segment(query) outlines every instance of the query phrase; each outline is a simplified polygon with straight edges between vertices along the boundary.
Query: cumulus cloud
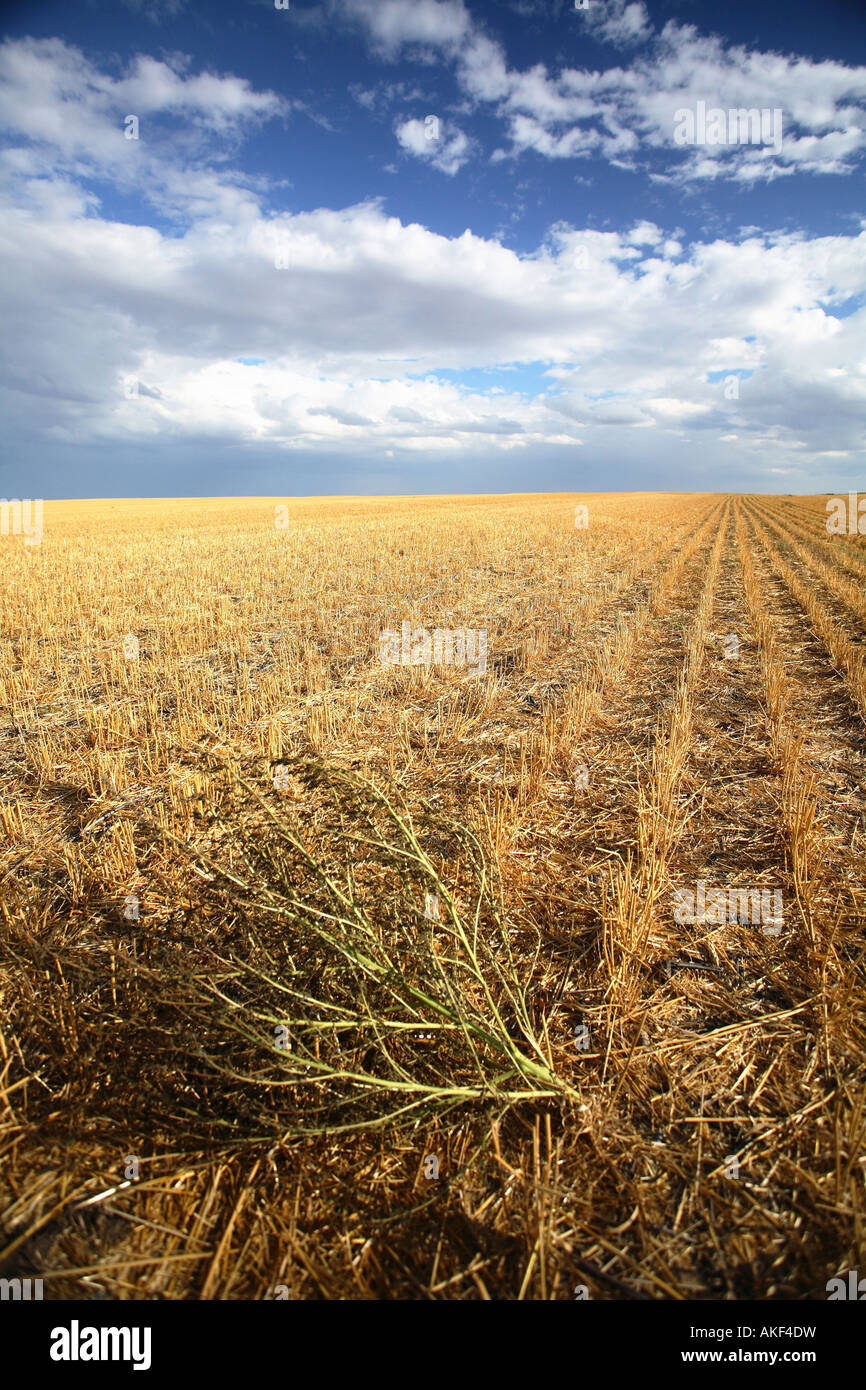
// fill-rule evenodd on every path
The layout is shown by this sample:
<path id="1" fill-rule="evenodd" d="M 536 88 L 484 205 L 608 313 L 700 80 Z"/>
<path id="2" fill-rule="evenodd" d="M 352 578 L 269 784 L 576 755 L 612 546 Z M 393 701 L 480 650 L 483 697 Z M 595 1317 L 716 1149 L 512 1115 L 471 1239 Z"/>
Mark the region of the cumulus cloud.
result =
<path id="1" fill-rule="evenodd" d="M 24 113 L 0 90 L 0 117 L 14 137 L 0 167 L 6 200 L 0 220 L 0 252 L 14 271 L 0 280 L 0 310 L 6 330 L 0 358 L 0 407 L 5 439 L 14 448 L 207 442 L 356 460 L 484 451 L 487 458 L 561 450 L 639 458 L 679 445 L 693 450 L 696 471 L 715 450 L 805 475 L 818 459 L 857 462 L 866 394 L 866 230 L 844 237 L 748 233 L 738 239 L 685 242 L 644 218 L 618 232 L 556 225 L 533 253 L 519 255 L 491 237 L 445 236 L 386 214 L 379 202 L 273 216 L 261 193 L 224 168 L 173 161 L 168 146 L 152 166 L 150 191 L 183 211 L 183 226 L 170 234 L 105 218 L 87 184 L 93 168 L 113 169 L 117 155 L 103 128 L 129 101 L 118 98 L 117 82 L 134 82 L 142 110 L 198 109 L 210 121 L 210 89 L 176 64 L 163 71 L 134 63 L 123 78 L 99 72 L 72 49 L 26 44 L 4 51 L 0 82 L 16 92 L 28 71 L 40 77 L 33 113 Z M 273 105 L 233 79 L 215 78 L 222 121 L 258 120 Z M 52 167 L 52 132 L 61 132 L 70 90 L 83 94 L 83 103 Z M 487 390 L 460 384 L 461 372 L 500 369 Z M 536 377 L 526 386 L 521 372 L 532 363 Z"/>
<path id="2" fill-rule="evenodd" d="M 680 182 L 724 178 L 743 183 L 772 180 L 796 171 L 823 175 L 849 173 L 866 153 L 866 68 L 748 49 L 671 20 L 657 33 L 641 0 L 607 0 L 573 12 L 595 37 L 621 47 L 641 47 L 628 66 L 601 71 L 568 67 L 552 73 L 543 63 L 523 71 L 509 68 L 503 47 L 469 16 L 461 0 L 349 0 L 348 11 L 387 58 L 415 52 L 422 41 L 426 60 L 435 55 L 453 64 L 459 84 L 471 102 L 493 106 L 509 141 L 494 152 L 496 158 L 532 151 L 549 159 L 604 158 L 618 167 L 651 169 L 654 177 Z M 675 136 L 680 110 L 697 111 L 698 104 L 726 112 L 781 112 L 782 140 L 758 145 L 728 137 L 724 143 L 678 146 Z"/>
<path id="3" fill-rule="evenodd" d="M 672 258 L 658 228 L 644 221 L 620 234 L 558 227 L 532 257 L 468 233 L 450 239 L 387 216 L 375 203 L 278 218 L 240 216 L 233 226 L 192 225 L 183 237 L 164 238 L 153 229 L 102 222 L 60 198 L 48 217 L 34 218 L 26 206 L 5 214 L 2 240 L 17 269 L 5 282 L 0 301 L 9 345 L 2 366 L 4 416 L 45 437 L 66 441 L 207 438 L 236 442 L 268 441 L 282 448 L 411 449 L 474 437 L 494 447 L 583 441 L 617 428 L 656 431 L 694 427 L 760 444 L 770 433 L 792 453 L 858 449 L 866 394 L 866 312 L 837 317 L 831 307 L 866 291 L 866 236 L 807 239 L 796 236 L 699 243 Z M 470 390 L 431 374 L 498 365 L 514 368 L 494 390 Z M 548 363 L 548 391 L 520 391 L 519 363 Z M 288 269 L 274 267 L 275 229 L 289 249 Z M 740 373 L 737 399 L 725 399 L 724 376 Z M 148 384 L 134 399 L 123 390 L 129 377 Z"/>
<path id="4" fill-rule="evenodd" d="M 216 180 L 206 163 L 218 146 L 222 156 L 241 132 L 269 119 L 288 116 L 290 104 L 272 92 L 258 92 L 237 76 L 186 72 L 188 60 L 177 54 L 169 63 L 142 54 L 132 59 L 125 71 L 114 74 L 98 69 L 79 49 L 58 38 L 24 39 L 0 44 L 0 129 L 6 133 L 7 145 L 0 157 L 0 180 L 7 178 L 17 184 L 21 176 L 78 179 L 91 176 L 110 180 L 120 188 L 134 188 L 168 209 L 186 201 L 188 190 L 219 212 L 231 198 L 242 196 L 225 174 Z"/>
<path id="5" fill-rule="evenodd" d="M 443 173 L 450 175 L 456 174 L 470 158 L 471 141 L 460 128 L 447 121 L 443 122 L 436 116 L 428 116 L 423 119 L 413 118 L 397 124 L 396 131 L 398 141 L 407 152 L 428 162 Z"/>
<path id="6" fill-rule="evenodd" d="M 622 46 L 643 41 L 651 35 L 652 28 L 645 4 L 640 0 L 607 0 L 602 4 L 592 4 L 592 0 L 582 11 L 588 26 L 598 38 Z"/>
<path id="7" fill-rule="evenodd" d="M 470 17 L 462 0 L 331 0 L 331 6 L 336 18 L 354 20 L 367 31 L 377 46 L 389 56 L 394 56 L 406 45 L 420 45 L 434 49 L 458 45 L 472 28 Z"/>

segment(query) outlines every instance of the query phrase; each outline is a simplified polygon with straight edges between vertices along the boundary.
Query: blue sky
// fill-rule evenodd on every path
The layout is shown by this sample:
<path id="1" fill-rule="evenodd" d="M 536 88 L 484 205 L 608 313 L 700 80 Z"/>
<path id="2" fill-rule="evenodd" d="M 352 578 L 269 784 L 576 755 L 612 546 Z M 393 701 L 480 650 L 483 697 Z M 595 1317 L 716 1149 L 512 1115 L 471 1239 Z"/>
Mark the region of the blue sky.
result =
<path id="1" fill-rule="evenodd" d="M 1 490 L 6 497 L 273 495 L 635 489 L 802 491 L 866 489 L 864 441 L 866 414 L 866 10 L 859 0 L 725 5 L 675 0 L 359 0 L 158 0 L 6 3 L 0 47 L 0 322 Z"/>

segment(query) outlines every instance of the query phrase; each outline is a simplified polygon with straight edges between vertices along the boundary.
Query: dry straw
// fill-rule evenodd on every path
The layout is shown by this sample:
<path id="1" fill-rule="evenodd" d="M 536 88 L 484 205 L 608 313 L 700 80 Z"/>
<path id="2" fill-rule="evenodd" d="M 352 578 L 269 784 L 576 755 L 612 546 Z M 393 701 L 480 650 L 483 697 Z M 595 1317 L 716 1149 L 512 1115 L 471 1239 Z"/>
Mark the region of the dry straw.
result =
<path id="1" fill-rule="evenodd" d="M 221 798 L 222 812 L 212 831 L 218 849 L 198 858 L 226 912 L 240 914 L 242 950 L 222 951 L 210 970 L 197 975 L 198 995 L 213 1006 L 200 1020 L 209 1041 L 200 1056 L 222 1077 L 265 1093 L 283 1135 L 322 1134 L 412 1121 L 476 1102 L 502 1109 L 519 1101 L 569 1098 L 574 1090 L 556 1074 L 532 1022 L 525 977 L 515 964 L 496 877 L 474 831 L 419 804 L 413 814 L 397 787 L 387 793 L 370 780 L 307 757 L 285 765 L 303 794 L 304 821 L 286 811 L 278 793 L 265 794 L 247 778 L 230 778 Z M 435 917 L 424 911 L 431 895 L 438 906 Z"/>

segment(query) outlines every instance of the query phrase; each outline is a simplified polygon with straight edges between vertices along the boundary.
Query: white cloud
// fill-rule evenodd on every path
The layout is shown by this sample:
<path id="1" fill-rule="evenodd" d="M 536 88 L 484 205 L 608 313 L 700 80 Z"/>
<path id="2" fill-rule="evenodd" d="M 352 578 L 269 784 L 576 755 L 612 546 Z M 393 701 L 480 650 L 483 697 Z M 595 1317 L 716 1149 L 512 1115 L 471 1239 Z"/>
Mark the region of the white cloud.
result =
<path id="1" fill-rule="evenodd" d="M 471 142 L 460 128 L 435 116 L 430 116 L 423 119 L 413 118 L 397 124 L 396 131 L 398 141 L 407 152 L 430 163 L 445 174 L 454 175 L 466 164 L 470 156 Z"/>
<path id="2" fill-rule="evenodd" d="M 272 109 L 266 97 L 227 77 L 205 84 L 176 67 L 132 66 L 124 79 L 104 75 L 68 47 L 24 44 L 3 51 L 0 117 L 19 136 L 0 164 L 6 198 L 0 221 L 0 253 L 15 270 L 0 282 L 5 345 L 0 356 L 0 405 L 9 452 L 56 441 L 78 445 L 204 441 L 346 457 L 500 454 L 574 447 L 641 463 L 648 449 L 692 448 L 695 468 L 735 435 L 740 456 L 805 470 L 815 458 L 847 457 L 861 448 L 866 389 L 866 308 L 842 318 L 832 310 L 866 293 L 866 235 L 813 237 L 777 234 L 687 244 L 644 218 L 619 232 L 557 225 L 533 254 L 520 256 L 495 240 L 471 234 L 447 237 L 387 215 L 376 202 L 270 218 L 257 193 L 228 171 L 190 163 L 170 145 L 141 164 L 150 196 L 182 211 L 184 229 L 174 235 L 106 219 L 80 181 L 101 168 L 118 184 L 128 177 L 127 151 L 117 154 L 117 83 L 136 82 L 143 111 L 192 110 L 237 124 Z M 500 367 L 488 390 L 464 388 L 441 374 Z M 548 390 L 522 389 L 521 364 L 547 364 Z M 461 161 L 460 130 L 446 126 L 438 158 Z M 33 111 L 20 112 L 12 98 L 29 75 L 37 79 Z M 422 157 L 417 124 L 403 124 L 403 146 Z M 738 399 L 727 400 L 720 375 L 739 374 Z M 275 265 L 275 247 L 285 249 L 287 269 Z"/>
<path id="3" fill-rule="evenodd" d="M 4 215 L 2 249 L 17 265 L 0 302 L 10 348 L 1 367 L 6 420 L 32 419 L 37 436 L 79 442 L 210 438 L 361 455 L 371 450 L 445 448 L 458 443 L 523 449 L 563 439 L 603 442 L 609 431 L 699 430 L 720 439 L 736 431 L 743 450 L 759 453 L 768 436 L 790 452 L 858 449 L 866 397 L 866 311 L 839 320 L 823 307 L 866 290 L 866 231 L 859 237 L 777 237 L 693 245 L 671 260 L 651 223 L 642 222 L 620 235 L 559 227 L 532 258 L 468 233 L 450 239 L 387 216 L 374 204 L 271 220 L 243 205 L 230 225 L 194 224 L 183 237 L 164 238 L 154 229 L 102 222 L 62 190 L 37 219 L 26 205 Z M 468 390 L 430 373 L 540 361 L 552 363 L 548 393 L 521 392 L 519 371 L 501 378 L 493 391 Z M 722 381 L 709 382 L 706 374 L 746 372 L 736 401 L 726 401 Z M 289 252 L 289 269 L 276 270 L 272 252 L 277 228 Z M 128 377 L 145 383 L 137 398 L 127 399 L 123 387 Z M 238 350 L 262 364 L 237 363 Z"/>
<path id="4" fill-rule="evenodd" d="M 511 148 L 496 150 L 495 157 L 532 151 L 551 159 L 602 157 L 621 168 L 652 167 L 654 176 L 684 182 L 722 177 L 742 183 L 772 180 L 794 171 L 827 174 L 848 173 L 866 152 L 866 68 L 748 49 L 670 21 L 656 34 L 643 3 L 610 0 L 573 12 L 595 36 L 621 46 L 643 45 L 629 66 L 597 71 L 572 67 L 551 73 L 542 63 L 524 71 L 509 69 L 502 45 L 489 37 L 458 0 L 349 0 L 349 14 L 365 27 L 373 42 L 392 59 L 424 40 L 427 60 L 435 53 L 453 64 L 461 87 L 472 102 L 493 105 L 506 128 Z M 726 111 L 781 111 L 782 145 L 702 144 L 691 148 L 675 144 L 678 110 L 696 110 L 699 102 Z"/>
<path id="5" fill-rule="evenodd" d="M 664 240 L 663 232 L 654 224 L 648 221 L 642 221 L 627 233 L 625 240 L 630 244 L 638 246 L 643 245 L 656 246 Z"/>
<path id="6" fill-rule="evenodd" d="M 334 7 L 337 16 L 360 22 L 367 30 L 376 44 L 391 57 L 405 45 L 423 45 L 435 48 L 451 46 L 460 43 L 470 30 L 471 20 L 462 0 L 343 0 Z"/>
<path id="7" fill-rule="evenodd" d="M 218 213 L 228 201 L 244 196 L 224 173 L 218 182 L 205 166 L 197 167 L 218 140 L 223 153 L 232 137 L 263 120 L 288 115 L 290 104 L 272 92 L 255 92 L 244 79 L 210 73 L 183 74 L 188 61 L 176 55 L 171 64 L 145 56 L 134 57 L 124 74 L 113 76 L 96 68 L 80 50 L 58 38 L 25 39 L 0 44 L 0 129 L 6 133 L 8 145 L 0 157 L 0 178 L 79 178 L 88 174 L 110 179 L 119 187 L 134 188 L 170 209 L 194 192 Z M 138 130 L 126 120 L 136 116 Z"/>
<path id="8" fill-rule="evenodd" d="M 645 4 L 640 0 L 604 0 L 601 5 L 590 0 L 588 7 L 582 13 L 591 29 L 600 38 L 619 45 L 627 45 L 645 40 L 653 32 Z"/>

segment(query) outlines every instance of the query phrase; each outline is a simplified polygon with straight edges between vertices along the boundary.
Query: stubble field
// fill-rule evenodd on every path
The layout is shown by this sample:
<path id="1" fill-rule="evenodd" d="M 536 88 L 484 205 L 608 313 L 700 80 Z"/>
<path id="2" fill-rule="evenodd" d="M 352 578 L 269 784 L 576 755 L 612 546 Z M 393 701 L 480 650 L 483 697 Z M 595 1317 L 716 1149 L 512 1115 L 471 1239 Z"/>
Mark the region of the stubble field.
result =
<path id="1" fill-rule="evenodd" d="M 864 1264 L 866 804 L 866 539 L 827 533 L 825 498 L 686 494 L 46 502 L 42 544 L 3 534 L 0 645 L 0 1276 L 43 1277 L 46 1298 L 299 1299 L 824 1299 L 829 1278 Z M 435 631 L 473 634 L 475 667 L 431 642 Z M 382 661 L 384 630 L 400 633 L 399 659 Z"/>

